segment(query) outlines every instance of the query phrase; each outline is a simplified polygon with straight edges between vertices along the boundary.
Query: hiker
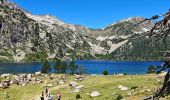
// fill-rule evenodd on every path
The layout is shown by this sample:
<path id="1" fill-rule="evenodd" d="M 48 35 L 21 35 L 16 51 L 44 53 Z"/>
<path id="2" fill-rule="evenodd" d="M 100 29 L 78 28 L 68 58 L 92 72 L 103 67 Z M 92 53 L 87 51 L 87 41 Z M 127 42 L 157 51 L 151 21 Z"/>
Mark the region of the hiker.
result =
<path id="1" fill-rule="evenodd" d="M 48 100 L 52 100 L 51 94 L 49 92 L 48 99 Z"/>
<path id="2" fill-rule="evenodd" d="M 48 95 L 48 90 L 46 86 L 45 94 L 46 92 L 46 98 Z"/>
<path id="3" fill-rule="evenodd" d="M 61 100 L 61 95 L 59 91 L 57 95 L 57 100 Z"/>
<path id="4" fill-rule="evenodd" d="M 44 92 L 43 91 L 40 98 L 42 99 L 40 100 L 44 100 Z"/>

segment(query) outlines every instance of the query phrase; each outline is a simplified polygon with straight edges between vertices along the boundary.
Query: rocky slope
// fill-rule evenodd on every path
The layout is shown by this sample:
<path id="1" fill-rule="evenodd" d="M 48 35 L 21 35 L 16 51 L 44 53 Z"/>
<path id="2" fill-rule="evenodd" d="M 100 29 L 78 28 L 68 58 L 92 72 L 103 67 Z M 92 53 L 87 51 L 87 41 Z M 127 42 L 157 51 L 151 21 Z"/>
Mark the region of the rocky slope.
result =
<path id="1" fill-rule="evenodd" d="M 146 44 L 145 42 L 151 39 L 147 40 L 144 36 L 139 42 L 138 39 L 135 40 L 131 38 L 135 36 L 139 37 L 141 33 L 148 31 L 152 27 L 153 23 L 151 22 L 146 22 L 138 26 L 134 27 L 134 25 L 138 23 L 145 18 L 139 17 L 134 17 L 119 21 L 105 28 L 101 29 L 91 29 L 78 25 L 68 24 L 51 15 L 33 15 L 30 13 L 17 6 L 16 4 L 8 2 L 4 2 L 6 3 L 0 4 L 0 61 L 14 61 L 18 62 L 29 61 L 40 61 L 46 59 L 53 60 L 51 59 L 58 58 L 69 59 L 74 57 L 78 59 L 92 59 L 90 58 L 97 59 L 113 59 L 117 60 L 119 59 L 128 60 L 132 60 L 131 57 L 135 59 L 138 57 L 142 59 L 145 59 L 145 57 L 141 57 L 135 54 L 137 57 L 131 56 L 129 52 L 136 52 L 136 50 L 142 48 L 139 46 Z M 148 50 L 147 52 L 142 52 L 142 54 L 147 55 Z M 128 50 L 128 55 L 127 53 Z"/>

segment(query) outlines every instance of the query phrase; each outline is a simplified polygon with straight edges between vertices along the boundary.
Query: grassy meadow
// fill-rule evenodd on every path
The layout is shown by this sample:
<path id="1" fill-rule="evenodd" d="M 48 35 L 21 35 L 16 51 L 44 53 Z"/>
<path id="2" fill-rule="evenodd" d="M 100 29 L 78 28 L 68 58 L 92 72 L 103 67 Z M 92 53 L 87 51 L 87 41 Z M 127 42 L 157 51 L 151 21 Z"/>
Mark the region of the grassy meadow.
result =
<path id="1" fill-rule="evenodd" d="M 40 100 L 40 97 L 39 99 L 41 93 L 45 88 L 44 86 L 47 84 L 53 84 L 53 87 L 49 87 L 49 91 L 54 95 L 55 95 L 59 92 L 61 92 L 62 98 L 62 100 L 76 100 L 76 95 L 80 93 L 81 99 L 79 100 L 118 100 L 117 96 L 121 96 L 126 100 L 140 100 L 145 97 L 153 94 L 153 93 L 161 83 L 163 80 L 163 78 L 157 78 L 155 74 L 149 75 L 132 75 L 134 76 L 128 75 L 117 76 L 115 75 L 104 76 L 100 75 L 92 76 L 89 75 L 85 76 L 85 80 L 80 81 L 76 81 L 74 75 L 67 75 L 67 82 L 63 84 L 59 84 L 60 80 L 60 75 L 56 74 L 54 74 L 55 78 L 53 80 L 47 79 L 43 79 L 43 83 L 35 84 L 37 85 L 30 84 L 23 86 L 12 85 L 7 89 L 0 89 L 0 100 Z M 77 84 L 85 86 L 78 92 L 73 94 L 73 87 L 70 87 L 68 83 L 72 81 L 79 83 Z M 101 95 L 97 97 L 90 97 L 90 93 L 94 91 L 98 91 Z M 121 90 L 117 87 L 120 85 L 128 87 L 128 90 Z M 43 76 L 38 76 L 41 77 Z"/>

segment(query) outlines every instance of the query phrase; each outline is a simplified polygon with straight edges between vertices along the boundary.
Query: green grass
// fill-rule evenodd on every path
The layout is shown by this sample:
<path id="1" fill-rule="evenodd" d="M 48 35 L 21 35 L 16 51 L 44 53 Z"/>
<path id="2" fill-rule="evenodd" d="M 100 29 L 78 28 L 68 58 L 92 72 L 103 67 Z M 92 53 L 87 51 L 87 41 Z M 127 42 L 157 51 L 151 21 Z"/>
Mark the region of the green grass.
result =
<path id="1" fill-rule="evenodd" d="M 130 87 L 136 86 L 140 87 L 139 94 L 133 95 L 138 97 L 138 99 L 144 97 L 142 96 L 150 95 L 145 93 L 140 93 L 141 90 L 145 90 L 142 88 L 149 89 L 153 90 L 159 85 L 156 80 L 149 76 L 133 76 L 133 78 L 130 77 L 132 76 L 96 76 L 98 77 L 87 76 L 87 80 L 82 81 L 78 82 L 80 84 L 85 86 L 79 94 L 82 96 L 82 100 L 114 100 L 115 97 L 120 94 L 121 95 L 126 98 L 131 98 L 127 96 L 127 92 L 130 92 L 131 90 L 126 91 L 122 91 L 118 89 L 118 86 L 121 85 L 128 87 L 130 89 L 132 88 Z M 78 93 L 73 93 L 71 92 L 73 89 L 69 87 L 65 87 L 67 88 L 60 89 L 53 91 L 54 94 L 59 91 L 61 92 L 63 96 L 62 95 L 63 100 L 75 100 L 76 94 Z M 101 93 L 101 96 L 93 98 L 90 97 L 89 94 L 94 91 L 97 91 Z M 132 99 L 133 98 L 129 99 L 132 100 Z M 114 94 L 116 95 L 111 95 Z"/>
<path id="2" fill-rule="evenodd" d="M 18 86 L 14 85 L 12 86 L 8 89 L 0 89 L 0 100 L 23 100 L 21 99 L 26 100 L 27 97 L 27 100 L 30 100 L 28 99 L 34 96 L 40 92 L 38 91 L 41 91 L 43 87 L 40 85 L 32 85 L 26 86 L 22 87 L 24 86 Z"/>
<path id="3" fill-rule="evenodd" d="M 144 97 L 145 96 L 150 95 L 153 93 L 151 92 L 145 92 L 147 88 L 153 91 L 161 84 L 153 77 L 156 75 L 135 75 L 131 77 L 130 75 L 125 75 L 123 76 L 86 76 L 86 80 L 80 81 L 76 81 L 79 85 L 84 85 L 84 86 L 79 93 L 82 98 L 82 100 L 115 100 L 115 99 L 118 95 L 122 95 L 126 100 L 138 100 Z M 18 86 L 14 85 L 8 89 L 0 89 L 0 100 L 31 100 L 38 95 L 39 96 L 44 89 L 45 82 L 44 84 L 30 85 L 24 87 L 22 86 Z M 63 85 L 54 85 L 56 86 L 49 89 L 52 94 L 55 95 L 59 92 L 61 92 L 62 98 L 62 100 L 75 100 L 76 94 L 79 94 L 77 93 L 72 93 L 73 89 L 67 84 L 71 81 L 75 81 L 74 77 L 75 76 L 69 75 L 67 77 L 68 82 Z M 101 96 L 93 98 L 88 95 L 92 92 L 94 91 L 99 91 L 97 92 L 101 93 Z M 135 87 L 133 86 L 139 87 L 139 89 L 135 91 L 136 93 L 130 96 L 127 95 L 127 92 L 132 92 L 131 87 Z M 121 85 L 125 86 L 129 88 L 130 89 L 126 91 L 122 91 L 118 89 L 118 86 Z M 58 75 L 56 73 L 55 77 L 56 77 L 54 81 L 56 82 L 59 81 Z M 46 80 L 46 83 L 53 83 L 49 80 Z"/>

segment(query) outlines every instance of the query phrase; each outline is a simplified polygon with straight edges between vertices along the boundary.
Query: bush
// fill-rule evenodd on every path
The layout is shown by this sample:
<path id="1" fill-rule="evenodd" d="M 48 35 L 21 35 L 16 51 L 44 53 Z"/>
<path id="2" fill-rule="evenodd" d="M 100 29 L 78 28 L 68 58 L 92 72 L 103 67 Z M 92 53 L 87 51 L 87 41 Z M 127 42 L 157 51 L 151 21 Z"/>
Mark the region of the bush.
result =
<path id="1" fill-rule="evenodd" d="M 80 94 L 77 94 L 76 97 L 76 99 L 80 99 L 81 98 Z"/>
<path id="2" fill-rule="evenodd" d="M 140 87 L 137 86 L 133 86 L 132 85 L 131 90 L 134 90 Z"/>
<path id="3" fill-rule="evenodd" d="M 123 96 L 119 94 L 116 98 L 116 100 L 120 100 L 123 99 Z"/>
<path id="4" fill-rule="evenodd" d="M 147 72 L 148 74 L 155 73 L 156 69 L 156 67 L 152 65 L 150 65 L 147 70 Z"/>
<path id="5" fill-rule="evenodd" d="M 109 74 L 107 70 L 106 69 L 103 73 L 103 75 L 108 75 Z"/>

